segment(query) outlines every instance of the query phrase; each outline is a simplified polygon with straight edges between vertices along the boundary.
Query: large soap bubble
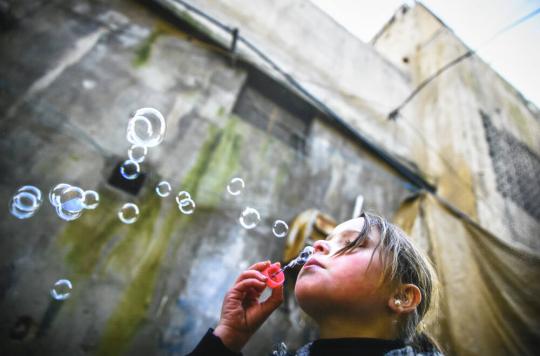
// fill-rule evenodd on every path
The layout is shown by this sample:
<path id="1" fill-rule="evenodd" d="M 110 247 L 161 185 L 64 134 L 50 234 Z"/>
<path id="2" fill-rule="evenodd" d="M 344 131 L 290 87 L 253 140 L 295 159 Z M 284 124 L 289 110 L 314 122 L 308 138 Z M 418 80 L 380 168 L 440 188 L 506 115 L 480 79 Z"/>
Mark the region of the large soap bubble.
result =
<path id="1" fill-rule="evenodd" d="M 143 108 L 136 111 L 133 117 L 128 121 L 127 135 L 127 139 L 131 144 L 147 147 L 154 147 L 160 144 L 164 139 L 166 128 L 166 123 L 162 114 L 157 110 L 153 108 Z"/>

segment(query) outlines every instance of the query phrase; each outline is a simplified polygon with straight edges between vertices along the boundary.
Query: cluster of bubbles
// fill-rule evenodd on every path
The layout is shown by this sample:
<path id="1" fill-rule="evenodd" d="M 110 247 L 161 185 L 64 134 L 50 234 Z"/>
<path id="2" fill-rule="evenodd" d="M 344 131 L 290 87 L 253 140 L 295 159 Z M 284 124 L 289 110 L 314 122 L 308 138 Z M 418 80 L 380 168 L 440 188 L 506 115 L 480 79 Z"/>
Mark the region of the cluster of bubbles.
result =
<path id="1" fill-rule="evenodd" d="M 52 298 L 56 300 L 61 301 L 68 299 L 70 295 L 73 288 L 71 281 L 70 281 L 66 279 L 61 279 L 57 281 L 56 281 L 53 287 L 50 292 Z"/>
<path id="2" fill-rule="evenodd" d="M 81 216 L 82 212 L 85 210 L 93 210 L 99 205 L 99 194 L 92 190 L 84 190 L 79 187 L 70 185 L 66 183 L 60 183 L 52 188 L 49 193 L 49 200 L 51 204 L 56 210 L 58 216 L 65 221 L 71 221 L 76 219 Z"/>
<path id="3" fill-rule="evenodd" d="M 16 193 L 12 198 L 9 203 L 9 210 L 12 215 L 19 219 L 26 219 L 32 217 L 42 204 L 42 196 L 41 191 L 37 188 L 33 186 L 29 185 L 25 185 L 18 189 Z"/>
<path id="4" fill-rule="evenodd" d="M 246 206 L 242 211 L 238 219 L 239 222 L 242 227 L 248 230 L 254 229 L 261 221 L 261 216 L 258 210 L 252 207 Z M 245 187 L 245 183 L 243 179 L 238 177 L 233 177 L 230 181 L 226 188 L 228 193 L 233 196 L 237 196 L 241 194 Z M 276 220 L 273 225 L 272 230 L 273 234 L 278 238 L 282 238 L 286 236 L 289 228 L 286 222 L 282 220 Z"/>
<path id="5" fill-rule="evenodd" d="M 166 124 L 165 119 L 161 113 L 156 109 L 152 108 L 141 108 L 135 112 L 133 116 L 129 119 L 126 137 L 131 146 L 128 151 L 128 159 L 124 161 L 120 168 L 121 175 L 126 179 L 131 180 L 136 179 L 139 175 L 141 170 L 140 165 L 145 159 L 148 152 L 148 148 L 154 147 L 160 144 L 164 139 L 166 128 Z"/>
<path id="6" fill-rule="evenodd" d="M 180 191 L 177 195 L 175 199 L 179 209 L 183 214 L 187 215 L 191 215 L 194 211 L 196 207 L 196 204 L 187 191 Z"/>

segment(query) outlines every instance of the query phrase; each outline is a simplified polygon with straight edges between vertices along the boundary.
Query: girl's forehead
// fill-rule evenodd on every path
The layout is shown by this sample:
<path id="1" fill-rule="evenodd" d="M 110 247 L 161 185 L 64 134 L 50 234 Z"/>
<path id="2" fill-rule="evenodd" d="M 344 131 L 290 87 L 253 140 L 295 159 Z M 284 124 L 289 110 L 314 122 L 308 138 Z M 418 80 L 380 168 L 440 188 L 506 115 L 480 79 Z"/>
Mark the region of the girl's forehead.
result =
<path id="1" fill-rule="evenodd" d="M 333 234 L 338 234 L 345 231 L 356 231 L 360 232 L 362 230 L 364 223 L 364 218 L 362 217 L 358 217 L 360 218 L 355 218 L 344 222 L 335 227 L 332 233 Z"/>

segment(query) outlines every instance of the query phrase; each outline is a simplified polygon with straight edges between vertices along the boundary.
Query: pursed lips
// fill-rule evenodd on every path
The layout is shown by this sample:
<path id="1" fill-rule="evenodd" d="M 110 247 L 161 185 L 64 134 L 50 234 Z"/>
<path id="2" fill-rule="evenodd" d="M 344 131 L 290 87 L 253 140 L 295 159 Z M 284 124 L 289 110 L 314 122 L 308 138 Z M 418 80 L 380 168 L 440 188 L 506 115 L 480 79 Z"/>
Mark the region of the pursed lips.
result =
<path id="1" fill-rule="evenodd" d="M 304 268 L 311 266 L 316 266 L 320 268 L 325 268 L 325 266 L 319 261 L 315 258 L 313 257 L 308 260 L 308 262 L 304 265 L 303 269 Z"/>

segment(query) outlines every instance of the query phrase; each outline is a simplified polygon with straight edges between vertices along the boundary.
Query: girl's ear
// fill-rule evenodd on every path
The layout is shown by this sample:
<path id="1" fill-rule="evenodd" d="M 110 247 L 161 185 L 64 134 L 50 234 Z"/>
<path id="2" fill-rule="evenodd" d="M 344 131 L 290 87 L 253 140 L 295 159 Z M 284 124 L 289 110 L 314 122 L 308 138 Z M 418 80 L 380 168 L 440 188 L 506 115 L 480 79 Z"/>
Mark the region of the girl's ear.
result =
<path id="1" fill-rule="evenodd" d="M 388 305 L 394 312 L 398 314 L 409 313 L 415 310 L 420 303 L 422 299 L 421 293 L 419 289 L 416 285 L 412 284 L 402 284 L 396 291 L 388 300 Z"/>

